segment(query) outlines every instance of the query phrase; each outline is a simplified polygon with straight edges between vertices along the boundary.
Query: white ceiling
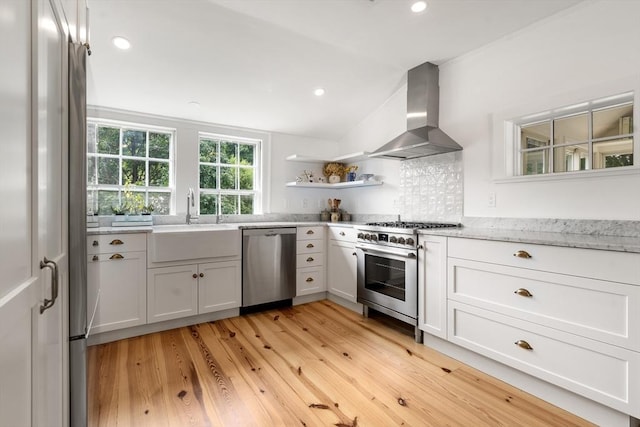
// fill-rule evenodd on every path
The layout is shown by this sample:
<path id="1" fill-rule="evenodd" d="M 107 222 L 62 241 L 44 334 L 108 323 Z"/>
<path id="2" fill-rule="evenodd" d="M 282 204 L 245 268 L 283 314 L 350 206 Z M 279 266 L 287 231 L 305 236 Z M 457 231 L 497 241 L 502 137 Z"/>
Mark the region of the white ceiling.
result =
<path id="1" fill-rule="evenodd" d="M 90 105 L 329 139 L 338 139 L 379 106 L 404 83 L 407 70 L 426 61 L 439 64 L 496 40 L 577 3 L 582 0 L 428 0 L 427 12 L 415 14 L 410 11 L 411 0 L 89 0 L 92 54 L 89 59 L 88 101 Z M 119 51 L 110 42 L 115 35 L 126 36 L 133 45 L 128 51 Z M 317 86 L 327 89 L 324 98 L 315 97 L 312 92 Z M 190 100 L 200 103 L 199 109 L 189 105 Z"/>

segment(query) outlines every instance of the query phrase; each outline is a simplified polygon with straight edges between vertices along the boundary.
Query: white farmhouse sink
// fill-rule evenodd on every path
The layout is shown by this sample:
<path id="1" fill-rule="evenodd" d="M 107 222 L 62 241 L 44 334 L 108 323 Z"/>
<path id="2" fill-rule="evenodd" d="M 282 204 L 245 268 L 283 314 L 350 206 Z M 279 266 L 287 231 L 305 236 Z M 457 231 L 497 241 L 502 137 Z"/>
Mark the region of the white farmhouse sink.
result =
<path id="1" fill-rule="evenodd" d="M 153 232 L 148 234 L 148 254 L 150 263 L 157 263 L 190 260 L 196 260 L 221 257 L 236 257 L 241 255 L 241 232 L 236 225 L 228 224 L 196 224 L 188 225 L 175 225 L 153 226 Z"/>

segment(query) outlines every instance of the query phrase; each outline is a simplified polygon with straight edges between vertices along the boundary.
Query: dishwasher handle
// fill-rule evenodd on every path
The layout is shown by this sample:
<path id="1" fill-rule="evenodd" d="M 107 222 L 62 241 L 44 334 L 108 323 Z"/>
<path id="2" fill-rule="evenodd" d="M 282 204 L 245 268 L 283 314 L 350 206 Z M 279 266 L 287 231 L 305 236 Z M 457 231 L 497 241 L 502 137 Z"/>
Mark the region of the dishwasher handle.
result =
<path id="1" fill-rule="evenodd" d="M 262 236 L 271 237 L 279 235 L 290 234 L 296 234 L 297 232 L 296 228 L 288 227 L 281 228 L 274 227 L 270 228 L 266 228 L 244 229 L 243 232 L 243 236 Z"/>

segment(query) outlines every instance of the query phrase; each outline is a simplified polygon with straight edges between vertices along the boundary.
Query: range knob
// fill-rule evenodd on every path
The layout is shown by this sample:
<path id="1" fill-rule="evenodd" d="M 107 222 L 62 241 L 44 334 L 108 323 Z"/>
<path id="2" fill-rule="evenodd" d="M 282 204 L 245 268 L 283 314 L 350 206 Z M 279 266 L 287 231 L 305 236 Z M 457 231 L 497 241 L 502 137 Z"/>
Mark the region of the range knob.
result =
<path id="1" fill-rule="evenodd" d="M 401 244 L 405 244 L 405 238 L 401 237 L 398 239 L 398 243 Z"/>
<path id="2" fill-rule="evenodd" d="M 357 234 L 357 238 L 360 239 L 364 239 L 364 233 L 361 232 Z"/>
<path id="3" fill-rule="evenodd" d="M 371 240 L 374 241 L 376 241 L 377 243 L 378 239 L 378 236 L 376 234 L 372 234 L 371 236 Z"/>
<path id="4" fill-rule="evenodd" d="M 367 233 L 367 234 L 364 235 L 364 239 L 367 240 L 371 240 L 371 235 Z"/>
<path id="5" fill-rule="evenodd" d="M 391 236 L 389 239 L 390 242 L 393 243 L 397 243 L 397 238 L 395 236 Z"/>
<path id="6" fill-rule="evenodd" d="M 407 238 L 405 243 L 408 245 L 414 246 L 415 242 L 413 238 Z"/>

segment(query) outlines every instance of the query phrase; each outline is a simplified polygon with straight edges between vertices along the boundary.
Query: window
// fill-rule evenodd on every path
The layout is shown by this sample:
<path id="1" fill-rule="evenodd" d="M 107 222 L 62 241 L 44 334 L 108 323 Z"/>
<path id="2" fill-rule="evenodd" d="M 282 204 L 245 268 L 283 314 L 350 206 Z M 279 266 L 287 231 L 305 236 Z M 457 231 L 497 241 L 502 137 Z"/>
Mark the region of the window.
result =
<path id="1" fill-rule="evenodd" d="M 112 122 L 106 122 L 89 119 L 87 141 L 87 196 L 88 211 L 102 215 L 110 215 L 120 208 L 129 213 L 139 213 L 144 207 L 153 206 L 153 214 L 170 214 L 173 193 L 173 143 L 175 130 Z"/>
<path id="2" fill-rule="evenodd" d="M 200 214 L 253 214 L 259 211 L 259 199 L 261 195 L 259 179 L 260 174 L 259 165 L 261 141 L 219 135 L 201 134 L 199 140 L 199 186 Z"/>
<path id="3" fill-rule="evenodd" d="M 516 164 L 520 167 L 516 170 L 516 175 L 531 175 L 570 172 L 628 166 L 633 166 L 633 92 L 567 107 L 536 117 L 536 121 L 514 120 Z"/>

